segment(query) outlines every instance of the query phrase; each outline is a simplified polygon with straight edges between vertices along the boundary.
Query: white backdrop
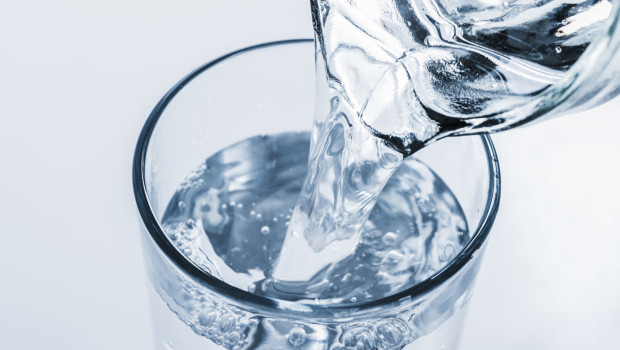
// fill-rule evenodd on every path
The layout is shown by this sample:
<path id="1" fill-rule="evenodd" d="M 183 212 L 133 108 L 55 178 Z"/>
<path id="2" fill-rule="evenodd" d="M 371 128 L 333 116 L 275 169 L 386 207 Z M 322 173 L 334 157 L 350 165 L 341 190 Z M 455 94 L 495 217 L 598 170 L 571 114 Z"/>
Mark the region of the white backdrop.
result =
<path id="1" fill-rule="evenodd" d="M 269 40 L 312 36 L 308 0 L 164 1 L 82 1 L 4 0 L 0 6 L 0 349 L 150 349 L 152 344 L 136 212 L 130 178 L 132 151 L 143 121 L 162 94 L 181 77 L 199 64 L 233 49 Z M 482 269 L 464 335 L 463 350 L 498 349 L 613 349 L 620 343 L 620 138 L 614 130 L 620 130 L 620 99 L 595 110 L 495 136 L 503 174 L 503 197 L 500 211 Z"/>

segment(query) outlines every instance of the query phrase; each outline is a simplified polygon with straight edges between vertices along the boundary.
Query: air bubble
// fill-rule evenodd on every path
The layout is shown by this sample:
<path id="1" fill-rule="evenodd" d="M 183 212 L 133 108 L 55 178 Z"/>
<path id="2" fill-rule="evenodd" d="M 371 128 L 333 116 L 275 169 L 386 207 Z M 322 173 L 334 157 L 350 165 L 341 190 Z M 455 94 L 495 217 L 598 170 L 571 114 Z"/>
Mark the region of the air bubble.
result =
<path id="1" fill-rule="evenodd" d="M 397 264 L 401 262 L 405 259 L 405 256 L 399 252 L 394 250 L 392 250 L 387 253 L 382 262 L 382 263 L 393 264 Z"/>
<path id="2" fill-rule="evenodd" d="M 563 19 L 561 22 L 562 25 L 567 25 L 569 23 L 567 19 Z"/>
<path id="3" fill-rule="evenodd" d="M 353 303 L 357 302 L 357 298 L 356 297 L 352 297 L 348 300 Z"/>
<path id="4" fill-rule="evenodd" d="M 456 251 L 456 249 L 453 243 L 449 242 L 444 246 L 443 250 L 443 254 L 440 257 L 440 261 L 444 262 L 449 260 L 450 259 L 455 255 Z"/>
<path id="5" fill-rule="evenodd" d="M 219 316 L 217 312 L 216 311 L 206 312 L 207 311 L 200 313 L 198 316 L 198 320 L 201 325 L 205 327 L 209 327 L 210 326 L 217 320 Z"/>
<path id="6" fill-rule="evenodd" d="M 560 46 L 556 46 L 555 48 L 555 52 L 558 53 L 558 54 L 562 52 L 562 48 Z"/>
<path id="7" fill-rule="evenodd" d="M 398 319 L 394 319 L 392 320 L 380 323 L 376 328 L 377 337 L 384 347 L 381 348 L 400 348 L 403 344 L 406 338 L 410 332 L 409 328 L 405 325 L 403 320 Z"/>
<path id="8" fill-rule="evenodd" d="M 346 273 L 342 278 L 342 282 L 347 282 L 351 276 L 351 273 Z"/>
<path id="9" fill-rule="evenodd" d="M 230 331 L 235 328 L 236 324 L 236 319 L 233 315 L 227 314 L 228 315 L 224 315 L 220 318 L 218 326 L 220 330 L 221 331 L 225 333 Z"/>
<path id="10" fill-rule="evenodd" d="M 268 226 L 265 226 L 261 227 L 261 233 L 265 235 L 269 234 L 270 232 L 270 228 Z"/>
<path id="11" fill-rule="evenodd" d="M 236 332 L 231 332 L 227 337 L 227 342 L 230 344 L 236 344 L 241 338 L 241 336 Z"/>
<path id="12" fill-rule="evenodd" d="M 302 345 L 306 342 L 307 338 L 305 330 L 301 327 L 300 326 L 296 326 L 291 329 L 291 330 L 288 335 L 288 340 L 293 346 L 297 347 Z"/>
<path id="13" fill-rule="evenodd" d="M 388 232 L 383 235 L 382 240 L 384 244 L 390 246 L 395 244 L 397 240 L 398 237 L 399 236 L 392 232 Z"/>
<path id="14" fill-rule="evenodd" d="M 348 330 L 344 334 L 342 339 L 347 349 L 350 348 L 360 350 L 366 350 L 377 349 L 375 336 L 372 331 L 364 327 L 357 327 Z"/>

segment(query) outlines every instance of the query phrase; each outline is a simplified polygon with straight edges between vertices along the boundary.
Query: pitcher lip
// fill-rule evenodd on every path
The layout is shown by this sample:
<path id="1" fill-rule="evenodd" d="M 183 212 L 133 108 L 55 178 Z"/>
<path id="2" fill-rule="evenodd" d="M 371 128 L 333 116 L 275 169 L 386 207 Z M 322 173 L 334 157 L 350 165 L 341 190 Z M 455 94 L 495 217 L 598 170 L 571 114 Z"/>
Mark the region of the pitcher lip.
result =
<path id="1" fill-rule="evenodd" d="M 486 241 L 498 211 L 500 195 L 500 172 L 496 152 L 490 137 L 486 135 L 480 136 L 484 145 L 489 171 L 489 185 L 485 209 L 476 229 L 468 243 L 450 263 L 427 279 L 405 290 L 374 300 L 349 304 L 319 304 L 315 305 L 271 298 L 254 294 L 228 284 L 204 272 L 179 251 L 175 247 L 167 237 L 149 203 L 145 179 L 145 163 L 149 142 L 157 122 L 169 103 L 186 85 L 203 72 L 223 61 L 237 55 L 274 46 L 312 43 L 314 39 L 293 39 L 269 42 L 251 46 L 234 51 L 208 62 L 197 68 L 184 77 L 167 92 L 156 105 L 146 121 L 139 136 L 134 154 L 132 170 L 132 180 L 135 199 L 142 220 L 150 236 L 165 255 L 178 268 L 190 276 L 197 282 L 205 285 L 212 291 L 235 304 L 243 305 L 246 309 L 250 308 L 266 314 L 286 314 L 290 317 L 320 319 L 335 321 L 335 315 L 341 315 L 349 319 L 355 315 L 370 311 L 379 307 L 399 303 L 403 300 L 414 300 L 433 290 L 451 278 L 467 264 Z"/>

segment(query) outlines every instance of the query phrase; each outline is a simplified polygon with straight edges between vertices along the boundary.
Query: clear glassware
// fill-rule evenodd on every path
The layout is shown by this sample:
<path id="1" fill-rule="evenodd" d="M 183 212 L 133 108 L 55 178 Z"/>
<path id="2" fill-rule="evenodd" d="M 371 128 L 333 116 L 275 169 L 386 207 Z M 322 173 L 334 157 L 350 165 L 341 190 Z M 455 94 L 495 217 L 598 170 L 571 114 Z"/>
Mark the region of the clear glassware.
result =
<path id="1" fill-rule="evenodd" d="M 554 35 L 558 41 L 562 45 L 568 40 L 557 39 L 562 37 L 559 33 L 563 30 L 567 33 L 574 30 L 587 32 L 591 26 L 598 26 L 598 29 L 584 35 L 592 39 L 586 49 L 561 79 L 541 92 L 536 101 L 523 110 L 519 109 L 506 115 L 507 121 L 500 122 L 496 125 L 478 126 L 461 134 L 468 134 L 480 132 L 495 132 L 549 118 L 593 108 L 612 99 L 620 94 L 620 1 L 615 0 L 607 1 L 581 1 L 575 2 L 576 6 L 582 5 L 576 15 L 557 18 L 558 29 Z M 573 3 L 566 1 L 543 1 L 542 5 L 555 2 L 569 4 Z M 561 51 L 562 46 L 554 46 L 553 50 Z"/>
<path id="2" fill-rule="evenodd" d="M 361 3 L 339 0 L 312 0 L 319 74 L 328 77 L 330 86 L 344 94 L 355 110 L 362 111 L 360 118 L 381 137 L 387 140 L 398 139 L 394 146 L 404 153 L 412 153 L 422 145 L 450 136 L 500 131 L 552 117 L 595 107 L 620 94 L 620 0 L 584 0 L 574 1 L 552 0 L 529 1 L 517 0 L 371 0 Z M 392 106 L 385 106 L 384 95 L 409 109 L 407 113 L 397 114 Z"/>
<path id="3" fill-rule="evenodd" d="M 450 188 L 460 202 L 470 227 L 471 238 L 462 250 L 442 269 L 429 278 L 401 292 L 368 302 L 330 305 L 311 305 L 259 296 L 229 285 L 207 273 L 176 248 L 162 227 L 161 220 L 169 200 L 187 175 L 207 157 L 235 142 L 257 135 L 306 130 L 312 126 L 315 76 L 312 40 L 293 40 L 258 45 L 227 54 L 200 67 L 181 80 L 159 102 L 144 125 L 136 150 L 133 167 L 134 192 L 142 222 L 143 247 L 147 270 L 152 286 L 150 293 L 157 348 L 170 350 L 211 349 L 453 349 L 457 347 L 466 311 L 489 233 L 498 209 L 500 186 L 498 161 L 489 136 L 452 137 L 428 147 L 414 155 L 433 169 Z"/>

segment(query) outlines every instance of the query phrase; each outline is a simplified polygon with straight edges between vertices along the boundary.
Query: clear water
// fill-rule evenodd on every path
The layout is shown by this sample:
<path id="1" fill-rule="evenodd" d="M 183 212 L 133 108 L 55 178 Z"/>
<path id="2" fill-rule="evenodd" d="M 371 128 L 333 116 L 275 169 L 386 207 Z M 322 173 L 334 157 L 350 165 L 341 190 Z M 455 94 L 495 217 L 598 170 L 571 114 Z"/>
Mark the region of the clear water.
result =
<path id="1" fill-rule="evenodd" d="M 407 288 L 429 277 L 448 263 L 469 240 L 469 233 L 464 214 L 452 192 L 431 169 L 413 157 L 408 158 L 394 174 L 379 196 L 368 220 L 361 225 L 361 239 L 355 250 L 349 255 L 320 272 L 300 288 L 298 284 L 286 285 L 271 279 L 306 172 L 310 139 L 309 133 L 292 132 L 251 138 L 224 149 L 207 159 L 205 163 L 190 176 L 174 195 L 164 215 L 163 222 L 165 230 L 178 248 L 206 271 L 230 284 L 253 293 L 314 304 L 350 303 L 377 299 Z M 306 256 L 299 255 L 294 267 L 312 263 Z"/>
<path id="2" fill-rule="evenodd" d="M 470 238 L 465 216 L 452 192 L 432 171 L 411 154 L 441 137 L 481 131 L 498 131 L 541 117 L 534 112 L 549 101 L 542 98 L 547 88 L 563 79 L 572 65 L 581 57 L 612 8 L 608 1 L 476 1 L 372 0 L 356 2 L 345 0 L 311 0 L 317 38 L 317 99 L 313 132 L 257 136 L 220 150 L 189 176 L 171 199 L 162 221 L 171 241 L 190 259 L 207 272 L 228 283 L 257 294 L 304 303 L 330 304 L 353 303 L 376 299 L 410 287 L 440 270 L 460 251 Z M 180 316 L 195 332 L 231 349 L 251 344 L 267 344 L 274 348 L 298 348 L 327 331 L 306 326 L 284 327 L 234 311 L 200 296 L 200 291 L 171 294 L 168 304 L 188 305 Z M 431 335 L 411 343 L 416 336 L 400 317 L 387 322 L 337 330 L 337 338 L 317 341 L 317 348 L 348 349 L 400 349 L 406 346 L 445 346 Z M 452 315 L 444 310 L 457 310 L 457 300 L 448 299 L 432 311 L 435 315 Z M 258 338 L 249 341 L 257 326 L 262 329 Z M 450 328 L 452 318 L 446 316 L 444 326 Z"/>
<path id="3" fill-rule="evenodd" d="M 443 137 L 480 131 L 498 131 L 529 122 L 544 115 L 545 106 L 554 104 L 545 93 L 548 88 L 564 79 L 568 70 L 584 53 L 593 38 L 602 30 L 613 6 L 608 1 L 524 1 L 520 0 L 490 1 L 372 0 L 356 2 L 345 0 L 312 0 L 317 46 L 317 87 L 316 114 L 309 170 L 274 275 L 278 280 L 302 285 L 322 270 L 329 269 L 357 248 L 362 232 L 361 227 L 368 217 L 381 190 L 403 159 L 426 145 Z M 301 268 L 295 264 L 297 256 L 306 256 L 312 262 Z"/>

